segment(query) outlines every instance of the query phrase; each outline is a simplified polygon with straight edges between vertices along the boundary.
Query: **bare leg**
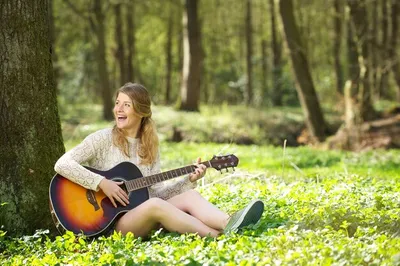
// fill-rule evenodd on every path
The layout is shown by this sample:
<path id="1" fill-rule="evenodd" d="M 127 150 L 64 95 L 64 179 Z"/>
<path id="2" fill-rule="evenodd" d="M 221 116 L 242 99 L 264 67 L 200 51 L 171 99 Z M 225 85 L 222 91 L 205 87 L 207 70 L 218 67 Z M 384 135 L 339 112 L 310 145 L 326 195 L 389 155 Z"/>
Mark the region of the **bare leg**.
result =
<path id="1" fill-rule="evenodd" d="M 188 191 L 173 197 L 167 201 L 174 205 L 179 209 L 190 214 L 198 219 L 206 225 L 219 231 L 224 229 L 229 219 L 229 215 L 225 213 L 220 210 L 215 206 L 202 197 L 201 194 L 194 190 L 188 190 Z"/>
<path id="2" fill-rule="evenodd" d="M 184 212 L 168 202 L 158 198 L 152 198 L 128 212 L 120 218 L 116 225 L 116 230 L 120 231 L 124 234 L 131 232 L 138 237 L 147 237 L 151 230 L 155 229 L 160 222 L 168 231 L 182 233 L 197 233 L 201 236 L 210 236 L 214 237 L 218 236 L 220 232 L 206 225 L 196 218 Z"/>

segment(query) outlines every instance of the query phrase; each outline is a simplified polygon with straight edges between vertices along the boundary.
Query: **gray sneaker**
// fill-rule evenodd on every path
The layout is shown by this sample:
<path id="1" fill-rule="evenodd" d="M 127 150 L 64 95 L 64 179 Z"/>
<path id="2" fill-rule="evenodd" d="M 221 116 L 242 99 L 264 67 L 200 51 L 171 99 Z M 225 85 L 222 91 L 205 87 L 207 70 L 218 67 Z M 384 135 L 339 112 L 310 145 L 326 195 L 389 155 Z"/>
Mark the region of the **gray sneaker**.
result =
<path id="1" fill-rule="evenodd" d="M 260 200 L 253 200 L 245 207 L 242 209 L 234 213 L 230 218 L 228 222 L 228 223 L 224 229 L 224 233 L 225 233 L 242 228 L 251 224 L 256 224 L 260 219 L 262 215 L 264 208 L 264 203 Z"/>

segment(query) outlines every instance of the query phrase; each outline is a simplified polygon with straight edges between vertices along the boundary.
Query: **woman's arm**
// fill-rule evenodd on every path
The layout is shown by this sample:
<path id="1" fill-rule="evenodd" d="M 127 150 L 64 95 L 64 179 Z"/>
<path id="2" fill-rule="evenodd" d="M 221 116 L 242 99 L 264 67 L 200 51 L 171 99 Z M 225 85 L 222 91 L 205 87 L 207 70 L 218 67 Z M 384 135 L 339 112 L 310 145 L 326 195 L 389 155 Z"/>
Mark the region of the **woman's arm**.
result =
<path id="1" fill-rule="evenodd" d="M 104 177 L 98 174 L 94 173 L 90 171 L 81 165 L 93 160 L 96 156 L 96 148 L 94 144 L 97 146 L 105 143 L 101 141 L 95 140 L 95 134 L 97 133 L 92 134 L 87 137 L 78 145 L 63 155 L 56 163 L 54 168 L 56 172 L 75 183 L 76 183 L 88 189 L 98 191 L 99 189 L 98 185 Z"/>
<path id="2" fill-rule="evenodd" d="M 189 178 L 189 175 L 186 176 L 182 178 L 180 178 L 174 179 L 178 181 L 176 181 L 165 185 L 159 184 L 149 187 L 149 192 L 151 197 L 157 197 L 166 200 L 172 197 L 180 194 L 188 190 L 193 189 L 197 186 L 197 182 L 191 182 Z M 160 155 L 158 155 L 156 160 L 153 164 L 151 168 L 151 173 L 149 174 L 157 174 L 161 172 L 160 165 Z"/>

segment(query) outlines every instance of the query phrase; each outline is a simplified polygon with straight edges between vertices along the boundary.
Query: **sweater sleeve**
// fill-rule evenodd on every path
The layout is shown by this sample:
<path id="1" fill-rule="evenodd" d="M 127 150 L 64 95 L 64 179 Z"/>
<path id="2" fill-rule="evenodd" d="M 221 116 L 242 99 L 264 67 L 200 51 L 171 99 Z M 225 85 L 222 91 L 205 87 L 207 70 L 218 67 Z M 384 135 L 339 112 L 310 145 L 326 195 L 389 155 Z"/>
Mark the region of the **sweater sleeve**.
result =
<path id="1" fill-rule="evenodd" d="M 85 164 L 96 157 L 96 152 L 97 146 L 104 144 L 104 141 L 96 141 L 95 133 L 88 136 L 78 145 L 63 155 L 56 163 L 54 168 L 56 172 L 75 183 L 76 183 L 88 189 L 97 191 L 99 190 L 98 186 L 100 182 L 104 177 L 98 174 L 92 172 L 81 165 Z"/>
<path id="2" fill-rule="evenodd" d="M 172 181 L 172 183 L 167 181 L 167 182 L 154 185 L 149 188 L 149 192 L 151 197 L 155 197 L 167 200 L 188 190 L 192 189 L 196 187 L 197 182 L 191 182 L 189 179 L 189 175 L 182 178 L 177 178 Z M 151 174 L 157 174 L 161 172 L 160 167 L 160 157 L 158 154 L 156 162 L 152 166 L 151 170 Z"/>

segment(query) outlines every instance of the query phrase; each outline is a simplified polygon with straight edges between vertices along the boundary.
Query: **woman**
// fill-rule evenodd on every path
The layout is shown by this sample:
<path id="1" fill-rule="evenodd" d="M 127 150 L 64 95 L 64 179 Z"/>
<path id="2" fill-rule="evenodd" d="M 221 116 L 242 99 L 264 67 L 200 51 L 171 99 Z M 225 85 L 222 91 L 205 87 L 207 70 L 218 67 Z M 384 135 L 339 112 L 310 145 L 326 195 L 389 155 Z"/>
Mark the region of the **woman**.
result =
<path id="1" fill-rule="evenodd" d="M 84 164 L 100 170 L 107 170 L 124 161 L 133 162 L 139 169 L 144 176 L 160 173 L 159 144 L 154 124 L 151 118 L 151 102 L 149 94 L 145 87 L 139 84 L 127 83 L 117 91 L 114 111 L 116 125 L 112 128 L 100 130 L 86 137 L 80 144 L 63 155 L 57 162 L 55 166 L 56 172 L 85 188 L 97 191 L 102 190 L 116 208 L 117 202 L 125 206 L 129 203 L 129 197 L 120 186 L 121 182 L 116 182 L 105 178 L 84 168 Z M 210 203 L 194 190 L 197 180 L 204 176 L 207 168 L 200 163 L 200 158 L 198 158 L 195 172 L 186 177 L 168 185 L 159 184 L 148 187 L 150 199 L 129 211 L 119 218 L 112 229 L 124 233 L 131 232 L 138 237 L 146 237 L 154 229 L 160 225 L 169 231 L 181 233 L 197 233 L 201 236 L 217 236 L 223 232 L 234 230 L 258 221 L 262 214 L 264 205 L 261 201 L 257 200 L 250 203 L 243 209 L 230 217 Z"/>

